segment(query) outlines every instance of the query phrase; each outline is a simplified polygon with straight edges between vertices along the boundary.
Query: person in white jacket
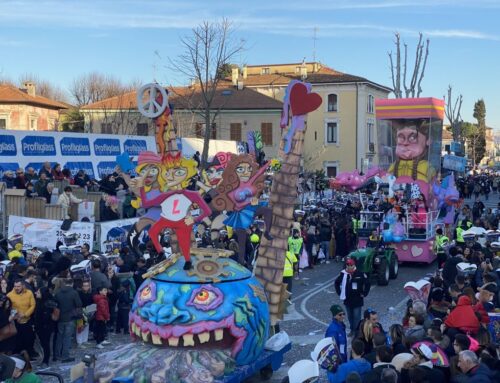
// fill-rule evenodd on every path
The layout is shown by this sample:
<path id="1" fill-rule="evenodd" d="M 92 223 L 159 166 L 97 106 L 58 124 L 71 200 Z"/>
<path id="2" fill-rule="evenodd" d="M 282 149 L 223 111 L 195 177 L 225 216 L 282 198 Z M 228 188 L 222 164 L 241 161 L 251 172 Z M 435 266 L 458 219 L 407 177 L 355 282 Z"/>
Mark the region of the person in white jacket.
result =
<path id="1" fill-rule="evenodd" d="M 80 204 L 84 201 L 81 199 L 76 198 L 72 193 L 72 189 L 69 185 L 64 188 L 64 193 L 63 193 L 58 197 L 57 204 L 58 205 L 62 206 L 63 208 L 65 219 L 69 219 L 70 218 L 69 214 L 69 210 L 72 203 Z"/>

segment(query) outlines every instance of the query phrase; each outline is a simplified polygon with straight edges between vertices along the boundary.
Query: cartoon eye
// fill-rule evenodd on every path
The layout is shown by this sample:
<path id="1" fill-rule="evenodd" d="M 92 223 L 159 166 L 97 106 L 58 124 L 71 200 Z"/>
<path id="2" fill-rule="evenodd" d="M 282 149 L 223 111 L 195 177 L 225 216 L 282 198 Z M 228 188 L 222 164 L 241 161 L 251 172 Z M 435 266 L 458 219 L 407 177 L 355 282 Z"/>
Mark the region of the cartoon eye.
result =
<path id="1" fill-rule="evenodd" d="M 217 288 L 213 286 L 203 286 L 193 291 L 190 299 L 187 303 L 188 306 L 193 306 L 200 310 L 205 311 L 212 310 L 219 306 L 223 301 L 223 293 Z"/>
<path id="2" fill-rule="evenodd" d="M 144 287 L 140 292 L 138 298 L 138 302 L 139 306 L 142 306 L 148 302 L 153 301 L 156 299 L 156 288 L 155 284 L 151 283 L 150 283 Z"/>
<path id="3" fill-rule="evenodd" d="M 236 172 L 239 173 L 243 173 L 245 172 L 245 168 L 241 166 L 239 166 L 236 168 Z"/>
<path id="4" fill-rule="evenodd" d="M 146 288 L 142 290 L 141 295 L 141 299 L 144 300 L 149 300 L 151 297 L 151 289 L 148 285 Z"/>
<path id="5" fill-rule="evenodd" d="M 214 299 L 216 299 L 216 295 L 211 291 L 203 290 L 201 290 L 195 297 L 193 302 L 197 304 L 209 305 L 209 304 L 213 302 Z"/>
<path id="6" fill-rule="evenodd" d="M 179 169 L 175 170 L 175 173 L 174 173 L 176 177 L 180 177 L 185 175 L 186 174 L 186 170 L 184 169 Z"/>

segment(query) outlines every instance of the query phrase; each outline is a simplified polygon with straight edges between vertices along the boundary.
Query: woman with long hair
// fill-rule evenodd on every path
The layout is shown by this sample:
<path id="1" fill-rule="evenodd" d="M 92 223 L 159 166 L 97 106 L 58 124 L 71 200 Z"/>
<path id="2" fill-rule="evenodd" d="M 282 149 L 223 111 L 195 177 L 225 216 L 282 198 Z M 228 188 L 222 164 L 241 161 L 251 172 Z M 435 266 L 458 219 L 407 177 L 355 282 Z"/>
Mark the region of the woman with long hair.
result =
<path id="1" fill-rule="evenodd" d="M 216 211 L 228 211 L 228 217 L 223 223 L 234 229 L 238 242 L 238 260 L 241 264 L 245 264 L 245 256 L 247 237 L 247 230 L 256 216 L 262 215 L 266 226 L 264 235 L 268 240 L 272 239 L 270 232 L 272 216 L 272 210 L 267 207 L 259 205 L 258 198 L 264 189 L 264 186 L 266 165 L 260 168 L 258 164 L 252 156 L 248 154 L 237 155 L 232 157 L 222 175 L 222 179 L 216 188 L 218 195 L 212 199 L 212 206 Z"/>
<path id="2" fill-rule="evenodd" d="M 407 353 L 410 351 L 404 346 L 405 340 L 405 332 L 403 326 L 399 324 L 394 324 L 390 327 L 389 332 L 391 340 L 391 346 L 394 355 L 403 353 Z"/>
<path id="3" fill-rule="evenodd" d="M 14 322 L 15 312 L 12 311 L 12 304 L 9 298 L 5 294 L 0 294 L 0 328 L 3 328 L 9 324 Z M 0 342 L 0 353 L 5 353 L 10 354 L 14 349 L 16 345 L 16 336 L 12 336 L 1 341 Z"/>

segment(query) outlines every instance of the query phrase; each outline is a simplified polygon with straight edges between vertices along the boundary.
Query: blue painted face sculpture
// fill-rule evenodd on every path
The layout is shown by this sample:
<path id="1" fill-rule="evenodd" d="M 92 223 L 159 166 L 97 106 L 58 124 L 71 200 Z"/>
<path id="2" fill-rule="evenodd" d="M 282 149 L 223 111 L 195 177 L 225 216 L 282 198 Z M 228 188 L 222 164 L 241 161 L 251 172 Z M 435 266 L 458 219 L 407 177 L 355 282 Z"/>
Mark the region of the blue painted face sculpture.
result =
<path id="1" fill-rule="evenodd" d="M 188 274 L 182 270 L 182 262 L 177 262 L 162 273 L 145 280 L 136 294 L 129 319 L 131 334 L 145 342 L 160 346 L 179 347 L 202 349 L 230 349 L 232 356 L 238 365 L 249 364 L 259 356 L 267 339 L 269 327 L 269 310 L 263 287 L 248 271 L 237 263 L 228 258 L 206 259 L 196 257 L 193 271 Z"/>

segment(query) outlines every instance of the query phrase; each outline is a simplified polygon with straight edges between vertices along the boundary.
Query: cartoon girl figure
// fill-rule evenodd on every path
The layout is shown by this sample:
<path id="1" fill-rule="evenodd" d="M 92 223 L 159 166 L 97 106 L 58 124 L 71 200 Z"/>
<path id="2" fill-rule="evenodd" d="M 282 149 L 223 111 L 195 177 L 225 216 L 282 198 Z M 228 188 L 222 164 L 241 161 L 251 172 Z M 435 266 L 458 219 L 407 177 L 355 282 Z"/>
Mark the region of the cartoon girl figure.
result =
<path id="1" fill-rule="evenodd" d="M 196 174 L 197 163 L 192 159 L 187 159 L 183 158 L 178 155 L 174 156 L 167 154 L 163 158 L 162 176 L 165 182 L 164 191 L 153 199 L 143 200 L 143 206 L 161 206 L 160 218 L 153 224 L 149 231 L 149 236 L 159 254 L 163 250 L 159 239 L 160 235 L 165 228 L 169 228 L 175 231 L 178 240 L 179 248 L 185 260 L 184 270 L 188 270 L 192 268 L 190 256 L 190 247 L 192 227 L 195 222 L 199 222 L 211 214 L 211 210 L 198 192 L 183 189 L 189 185 L 190 179 Z M 141 189 L 141 197 L 146 193 Z"/>
<path id="2" fill-rule="evenodd" d="M 138 198 L 134 203 L 134 207 L 144 206 L 142 207 L 150 206 L 147 202 L 159 196 L 162 188 L 163 180 L 160 176 L 162 165 L 162 160 L 161 156 L 153 152 L 147 151 L 139 153 L 137 170 L 138 178 L 130 179 L 127 183 L 133 188 L 136 195 L 142 195 L 142 198 Z M 129 233 L 127 240 L 129 245 L 133 249 L 137 249 L 141 232 L 149 225 L 151 225 L 160 218 L 161 208 L 157 206 L 151 206 L 147 211 L 132 228 Z"/>
<path id="3" fill-rule="evenodd" d="M 250 154 L 243 154 L 232 157 L 222 175 L 222 180 L 216 189 L 218 193 L 212 201 L 213 208 L 219 211 L 228 211 L 228 217 L 223 223 L 233 228 L 238 240 L 238 260 L 241 264 L 245 264 L 245 255 L 247 235 L 246 231 L 252 223 L 255 216 L 263 215 L 266 228 L 264 235 L 270 241 L 272 238 L 269 232 L 271 226 L 272 216 L 272 212 L 270 208 L 259 205 L 258 198 L 264 187 L 265 172 L 267 164 L 259 169 L 258 164 Z"/>

